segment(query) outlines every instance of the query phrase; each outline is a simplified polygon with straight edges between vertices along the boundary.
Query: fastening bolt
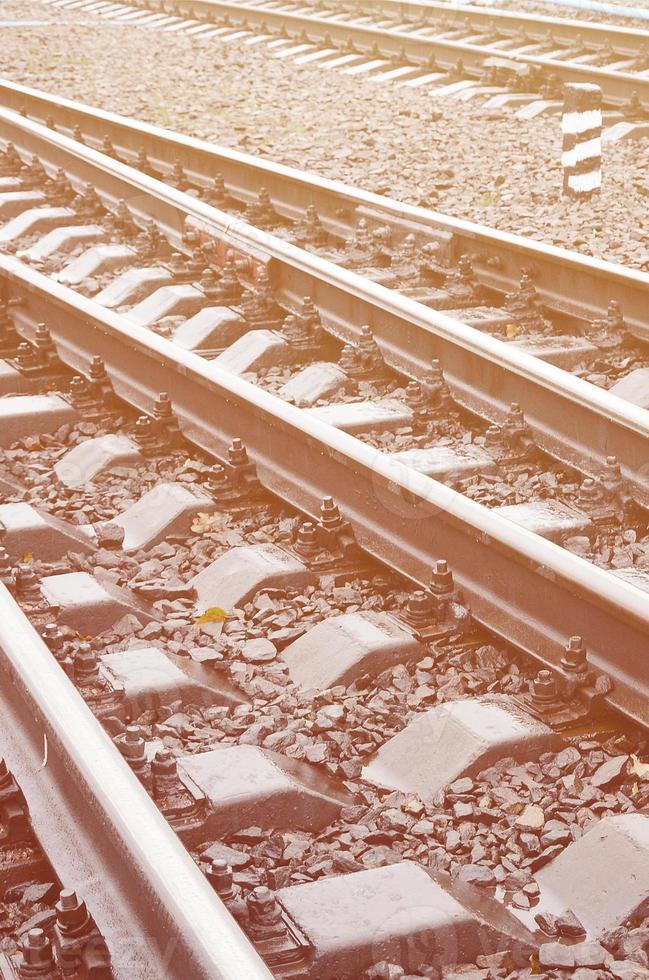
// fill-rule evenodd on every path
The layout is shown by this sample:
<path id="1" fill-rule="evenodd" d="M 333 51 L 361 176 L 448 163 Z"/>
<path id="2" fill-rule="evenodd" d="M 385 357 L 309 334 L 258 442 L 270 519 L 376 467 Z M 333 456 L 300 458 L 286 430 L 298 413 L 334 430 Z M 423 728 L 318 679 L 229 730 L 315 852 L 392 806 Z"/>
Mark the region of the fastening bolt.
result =
<path id="1" fill-rule="evenodd" d="M 60 892 L 59 899 L 55 906 L 57 920 L 57 924 L 63 933 L 78 932 L 88 923 L 90 917 L 84 900 L 80 899 L 75 891 L 71 889 L 65 889 Z"/>
<path id="2" fill-rule="evenodd" d="M 441 559 L 436 561 L 431 575 L 430 587 L 436 594 L 451 594 L 454 590 L 454 582 L 453 575 L 449 568 L 446 560 Z"/>
<path id="3" fill-rule="evenodd" d="M 35 977 L 47 975 L 55 966 L 54 956 L 50 940 L 44 931 L 38 927 L 29 930 L 21 943 L 21 949 L 25 966 L 32 968 L 24 976 Z"/>
<path id="4" fill-rule="evenodd" d="M 320 510 L 320 519 L 322 526 L 330 530 L 334 530 L 340 527 L 343 523 L 341 515 L 338 507 L 331 496 L 327 496 L 323 498 Z"/>
<path id="5" fill-rule="evenodd" d="M 207 874 L 208 879 L 220 897 L 229 897 L 232 895 L 233 875 L 232 869 L 224 859 L 214 859 Z"/>
<path id="6" fill-rule="evenodd" d="M 429 383 L 436 385 L 444 383 L 444 377 L 440 360 L 436 358 L 431 360 L 431 363 L 429 375 Z"/>
<path id="7" fill-rule="evenodd" d="M 169 749 L 165 748 L 157 751 L 151 763 L 151 769 L 153 777 L 174 777 L 177 772 L 177 764 L 175 758 Z"/>
<path id="8" fill-rule="evenodd" d="M 173 412 L 172 403 L 169 394 L 166 392 L 160 392 L 155 401 L 153 408 L 153 412 L 156 418 L 162 420 L 173 418 Z"/>
<path id="9" fill-rule="evenodd" d="M 508 422 L 512 423 L 518 427 L 525 427 L 525 419 L 520 403 L 512 402 L 508 411 L 507 416 Z"/>
<path id="10" fill-rule="evenodd" d="M 581 636 L 576 635 L 571 637 L 564 649 L 564 655 L 561 660 L 561 665 L 565 670 L 575 672 L 582 672 L 587 666 L 587 651 L 585 645 Z"/>
<path id="11" fill-rule="evenodd" d="M 425 621 L 431 618 L 433 614 L 433 605 L 430 596 L 422 590 L 416 590 L 408 600 L 406 607 L 406 613 L 412 619 L 418 621 Z"/>
<path id="12" fill-rule="evenodd" d="M 298 544 L 301 550 L 308 551 L 313 551 L 318 550 L 318 545 L 317 541 L 316 528 L 313 522 L 309 521 L 304 521 L 298 530 L 296 543 Z"/>
<path id="13" fill-rule="evenodd" d="M 139 725 L 128 725 L 120 745 L 123 754 L 127 759 L 137 760 L 145 757 L 145 743 L 142 737 Z"/>
<path id="14" fill-rule="evenodd" d="M 140 416 L 136 421 L 133 432 L 134 438 L 137 440 L 146 440 L 151 437 L 153 428 L 151 419 L 147 416 Z"/>
<path id="15" fill-rule="evenodd" d="M 88 390 L 88 384 L 85 378 L 76 374 L 70 381 L 68 391 L 71 398 L 76 399 L 80 398 L 87 394 Z"/>
<path id="16" fill-rule="evenodd" d="M 39 580 L 30 565 L 20 564 L 16 566 L 14 573 L 14 580 L 16 591 L 22 596 L 33 599 L 40 598 L 40 593 Z"/>
<path id="17" fill-rule="evenodd" d="M 578 497 L 579 502 L 586 504 L 597 500 L 600 495 L 598 486 L 593 478 L 588 477 L 584 479 L 580 487 Z"/>
<path id="18" fill-rule="evenodd" d="M 249 462 L 247 451 L 240 438 L 234 438 L 231 444 L 227 451 L 228 459 L 231 465 L 236 466 L 240 466 L 247 465 Z"/>
<path id="19" fill-rule="evenodd" d="M 93 356 L 89 369 L 89 379 L 94 382 L 103 381 L 107 379 L 107 374 L 103 360 L 100 356 Z"/>
<path id="20" fill-rule="evenodd" d="M 98 675 L 98 664 L 96 654 L 88 642 L 83 642 L 78 645 L 74 658 L 74 664 L 75 674 L 79 680 L 90 680 Z"/>
<path id="21" fill-rule="evenodd" d="M 502 437 L 501 429 L 496 425 L 490 425 L 485 432 L 485 444 L 489 446 L 495 446 L 501 443 Z"/>
<path id="22" fill-rule="evenodd" d="M 544 702 L 551 702 L 557 699 L 558 692 L 556 682 L 554 677 L 551 671 L 545 669 L 540 671 L 532 683 L 532 695 L 535 701 Z"/>

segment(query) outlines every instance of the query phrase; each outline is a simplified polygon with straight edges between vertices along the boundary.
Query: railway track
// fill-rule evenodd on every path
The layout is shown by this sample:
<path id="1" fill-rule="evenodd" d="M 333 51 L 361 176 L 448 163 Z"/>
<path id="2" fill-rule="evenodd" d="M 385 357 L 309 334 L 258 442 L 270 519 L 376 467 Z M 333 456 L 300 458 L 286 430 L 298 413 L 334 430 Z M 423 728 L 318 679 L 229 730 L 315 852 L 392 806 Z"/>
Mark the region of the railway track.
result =
<path id="1" fill-rule="evenodd" d="M 578 473 L 580 537 L 644 531 L 646 411 L 461 322 L 451 301 L 476 300 L 467 268 L 459 278 L 452 235 L 481 235 L 506 257 L 483 267 L 513 277 L 516 246 L 533 251 L 544 276 L 567 260 L 597 281 L 588 261 L 354 192 L 148 129 L 138 170 L 119 161 L 139 155 L 136 125 L 4 83 L 3 99 L 57 125 L 55 130 L 3 108 L 0 121 L 4 253 L 0 257 L 3 296 L 2 579 L 49 646 L 49 655 L 7 597 L 1 646 L 4 670 L 30 669 L 23 687 L 58 719 L 50 674 L 72 698 L 71 680 L 125 759 L 121 775 L 143 808 L 144 785 L 276 977 L 430 976 L 457 963 L 515 972 L 533 958 L 549 970 L 597 967 L 618 978 L 647 895 L 627 880 L 645 825 L 644 740 L 623 718 L 646 725 L 646 600 L 641 588 L 561 547 L 565 526 L 549 540 L 458 492 L 459 440 L 482 455 L 476 467 L 548 474 Z M 322 382 L 322 364 L 338 378 L 336 411 L 390 401 L 400 425 L 331 419 L 332 398 L 301 409 L 275 393 L 315 367 L 298 403 Z M 404 274 L 385 284 L 410 233 L 438 272 L 417 296 L 456 312 L 448 317 L 404 294 Z M 193 931 L 246 956 L 251 977 L 264 969 L 206 897 L 203 878 L 193 896 L 203 909 Z M 646 276 L 603 265 L 596 270 L 638 306 L 633 329 L 642 336 L 641 302 Z M 441 438 L 456 451 L 442 484 L 415 466 L 415 455 Z M 617 848 L 607 900 L 593 904 L 591 883 L 578 868 L 605 861 L 607 847 Z M 211 308 L 207 333 L 182 346 L 178 332 Z M 529 394 L 529 429 L 505 406 L 524 391 Z M 119 808 L 132 847 L 141 837 L 128 802 Z M 28 659 L 15 648 L 18 626 L 37 651 Z M 267 199 L 256 167 L 277 180 Z M 218 957 L 211 976 L 239 975 Z M 366 242 L 388 221 L 395 235 Z M 159 919 L 150 927 L 159 942 L 166 929 Z M 80 743 L 96 762 L 95 740 Z M 16 752 L 16 779 L 28 780 Z"/>
<path id="2" fill-rule="evenodd" d="M 645 411 L 520 351 L 375 282 L 386 270 L 371 266 L 374 245 L 360 259 L 361 276 L 299 249 L 270 232 L 256 230 L 226 214 L 54 132 L 5 111 L 0 130 L 5 139 L 105 191 L 114 206 L 127 199 L 142 226 L 153 217 L 172 246 L 145 241 L 144 256 L 132 247 L 134 238 L 89 251 L 90 262 L 99 264 L 91 290 L 102 304 L 127 310 L 129 321 L 168 335 L 184 349 L 193 349 L 236 374 L 249 377 L 360 438 L 374 450 L 403 450 L 407 455 L 387 457 L 387 463 L 432 475 L 470 495 L 471 479 L 476 472 L 501 473 L 512 461 L 542 478 L 540 494 L 530 493 L 532 514 L 510 486 L 505 496 L 485 494 L 490 506 L 531 529 L 560 541 L 602 525 L 610 531 L 594 549 L 596 562 L 627 525 L 643 534 L 646 498 Z M 79 252 L 104 234 L 93 225 L 69 226 L 70 210 L 48 212 L 52 199 L 35 201 L 30 190 L 26 201 L 9 190 L 8 205 L 19 210 L 28 205 L 25 219 L 17 215 L 4 238 L 14 251 L 13 229 L 32 231 L 34 219 L 64 228 L 48 240 L 39 231 L 18 250 L 24 259 L 42 261 L 60 234 Z M 216 272 L 225 254 L 197 252 L 198 236 L 207 234 L 227 243 L 236 264 L 227 271 L 250 284 L 245 296 L 226 276 L 225 294 L 213 280 L 200 286 L 206 263 Z M 453 315 L 468 317 L 477 297 L 474 288 L 458 295 L 452 263 L 442 278 L 450 281 L 451 294 L 427 284 L 414 290 L 444 306 L 464 295 L 467 308 Z M 446 383 L 456 408 L 471 415 L 437 431 L 432 420 L 444 404 Z M 567 484 L 554 495 L 568 504 L 568 524 L 548 512 L 544 479 Z M 51 273 L 83 290 L 89 268 L 80 279 L 64 248 L 59 254 L 69 274 L 57 263 Z M 589 269 L 588 261 L 529 243 L 557 267 L 563 258 Z M 637 287 L 645 285 L 646 276 L 612 267 L 604 270 Z M 182 249 L 196 264 L 173 269 L 172 249 Z M 133 138 L 134 131 L 124 122 L 110 134 L 116 143 Z M 201 166 L 204 181 L 214 162 L 212 154 L 182 171 L 186 182 L 193 166 Z M 329 185 L 328 209 L 340 216 L 340 189 Z M 311 319 L 320 317 L 317 331 L 306 326 L 302 297 L 310 296 Z M 282 194 L 305 195 L 304 178 L 297 192 L 285 170 Z M 624 517 L 614 499 L 621 484 L 629 498 Z M 511 263 L 517 243 L 513 237 L 493 235 L 495 243 L 506 242 Z M 51 100 L 35 93 L 30 107 L 43 113 Z M 614 573 L 644 586 L 644 577 L 633 569 Z M 426 452 L 440 437 L 446 447 L 441 459 Z M 160 131 L 159 143 L 145 166 L 151 170 L 165 138 Z M 6 85 L 4 94 L 25 99 L 29 93 Z M 404 375 L 420 383 L 406 392 L 398 379 Z M 480 455 L 492 439 L 495 462 Z M 476 455 L 469 459 L 462 446 L 476 441 Z M 298 312 L 298 322 L 282 323 L 288 310 Z M 535 631 L 524 644 L 531 652 L 538 645 Z M 391 436 L 400 427 L 413 432 L 404 439 Z M 73 117 L 90 126 L 88 110 Z M 511 402 L 524 406 L 524 415 L 512 413 Z M 411 430 L 418 412 L 427 424 Z M 409 213 L 400 234 L 412 230 Z M 599 263 L 589 271 L 592 278 L 602 269 Z M 250 325 L 275 329 L 249 332 Z M 556 645 L 555 661 L 561 658 L 562 646 Z M 233 319 L 232 306 L 245 313 Z M 486 433 L 490 421 L 501 427 Z M 58 112 L 75 112 L 70 104 Z M 250 194 L 252 213 L 258 204 Z M 368 402 L 380 401 L 374 412 Z"/>
<path id="3" fill-rule="evenodd" d="M 434 0 L 404 4 L 399 0 L 385 0 L 365 5 L 354 2 L 318 3 L 242 3 L 229 0 L 185 0 L 176 4 L 145 0 L 126 5 L 88 0 L 53 0 L 53 6 L 88 12 L 133 27 L 139 26 L 220 39 L 269 44 L 274 55 L 312 68 L 340 70 L 463 100 L 479 100 L 489 109 L 508 106 L 525 118 L 560 111 L 563 83 L 572 80 L 600 85 L 608 109 L 621 114 L 608 117 L 612 121 L 646 124 L 649 101 L 649 58 L 646 31 L 582 21 L 466 6 L 452 8 Z"/>

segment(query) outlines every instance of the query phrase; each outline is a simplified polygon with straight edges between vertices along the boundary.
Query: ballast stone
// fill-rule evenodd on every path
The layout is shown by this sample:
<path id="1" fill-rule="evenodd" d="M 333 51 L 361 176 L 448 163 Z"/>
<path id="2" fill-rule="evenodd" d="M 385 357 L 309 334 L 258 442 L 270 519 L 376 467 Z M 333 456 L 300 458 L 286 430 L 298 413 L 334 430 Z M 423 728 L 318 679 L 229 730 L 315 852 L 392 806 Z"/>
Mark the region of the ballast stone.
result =
<path id="1" fill-rule="evenodd" d="M 221 837 L 252 825 L 264 829 L 282 828 L 318 830 L 326 826 L 338 817 L 340 809 L 353 801 L 351 796 L 337 787 L 331 780 L 308 763 L 293 760 L 281 754 L 254 746 L 238 745 L 178 758 L 178 770 L 181 780 L 191 788 L 191 782 L 206 796 L 211 811 L 206 825 Z"/>
<path id="2" fill-rule="evenodd" d="M 413 421 L 413 413 L 406 404 L 394 398 L 386 398 L 370 401 L 340 403 L 309 409 L 308 413 L 315 418 L 348 433 L 357 434 L 375 430 L 388 431 L 411 425 Z"/>
<path id="3" fill-rule="evenodd" d="M 409 973 L 418 973 L 423 966 L 439 967 L 460 962 L 474 962 L 479 955 L 511 947 L 511 939 L 499 935 L 439 884 L 420 866 L 409 860 L 388 866 L 324 878 L 279 889 L 275 895 L 290 918 L 309 939 L 314 948 L 314 955 L 307 974 L 314 980 L 355 980 L 376 962 L 397 963 Z"/>
<path id="4" fill-rule="evenodd" d="M 235 705 L 243 702 L 241 695 L 228 685 L 222 682 L 216 673 L 210 672 L 188 660 L 172 659 L 162 650 L 154 646 L 130 648 L 120 652 L 101 655 L 100 661 L 105 674 L 114 687 L 123 689 L 127 703 L 136 715 L 161 705 L 169 705 L 180 699 L 187 703 L 206 705 L 223 704 Z"/>
<path id="5" fill-rule="evenodd" d="M 40 584 L 43 597 L 53 605 L 61 608 L 57 619 L 58 623 L 72 627 L 84 635 L 95 636 L 114 625 L 123 615 L 134 614 L 143 625 L 151 621 L 153 617 L 147 606 L 130 591 L 107 582 L 100 583 L 97 578 L 85 572 L 74 572 L 64 574 L 44 577 Z"/>
<path id="6" fill-rule="evenodd" d="M 183 534 L 187 533 L 194 518 L 199 512 L 210 513 L 216 509 L 216 504 L 211 496 L 197 488 L 190 488 L 184 484 L 167 482 L 158 484 L 146 493 L 135 503 L 108 523 L 120 526 L 124 530 L 123 551 L 130 552 L 149 549 L 165 539 L 170 534 Z"/>
<path id="7" fill-rule="evenodd" d="M 202 612 L 214 605 L 228 612 L 243 605 L 262 588 L 303 588 L 315 582 L 315 576 L 299 559 L 283 549 L 272 544 L 236 547 L 230 549 L 191 579 L 190 584 L 197 594 L 197 609 Z"/>
<path id="8" fill-rule="evenodd" d="M 172 336 L 173 343 L 186 350 L 223 350 L 240 338 L 247 331 L 247 323 L 241 315 L 228 307 L 208 307 L 200 310 L 175 329 Z"/>
<path id="9" fill-rule="evenodd" d="M 318 400 L 337 394 L 348 385 L 349 379 L 345 372 L 336 364 L 331 362 L 317 362 L 306 367 L 299 372 L 282 387 L 279 392 L 279 396 L 301 408 L 312 407 Z"/>
<path id="10" fill-rule="evenodd" d="M 76 422 L 79 414 L 66 400 L 57 395 L 15 395 L 0 399 L 0 447 L 5 448 L 17 440 L 33 435 L 50 434 L 55 432 L 64 425 Z"/>
<path id="11" fill-rule="evenodd" d="M 337 685 L 349 685 L 365 672 L 375 676 L 392 665 L 412 659 L 422 659 L 427 650 L 410 632 L 387 613 L 364 611 L 335 616 L 319 623 L 284 649 L 281 657 L 288 665 L 290 679 L 302 689 L 324 690 Z"/>
<path id="12" fill-rule="evenodd" d="M 583 534 L 592 530 L 592 522 L 588 515 L 557 500 L 543 500 L 503 506 L 495 508 L 492 512 L 534 533 L 553 541 L 561 541 L 565 536 Z"/>
<path id="13" fill-rule="evenodd" d="M 645 813 L 631 813 L 604 817 L 589 828 L 583 836 L 569 845 L 551 862 L 536 872 L 535 877 L 540 889 L 540 903 L 535 910 L 560 914 L 570 909 L 582 924 L 590 938 L 597 938 L 605 932 L 616 928 L 633 915 L 649 900 L 649 815 Z"/>
<path id="14" fill-rule="evenodd" d="M 645 409 L 649 409 L 649 368 L 637 368 L 618 381 L 609 389 L 609 393 L 615 395 L 640 407 Z"/>
<path id="15" fill-rule="evenodd" d="M 362 769 L 362 778 L 379 787 L 417 794 L 423 799 L 429 799 L 460 777 L 475 775 L 504 757 L 512 756 L 519 761 L 535 759 L 544 752 L 553 751 L 563 746 L 562 739 L 547 726 L 516 708 L 508 698 L 496 695 L 443 703 L 415 717 L 404 729 L 381 746 L 370 762 Z"/>
<path id="16" fill-rule="evenodd" d="M 144 459 L 136 442 L 125 436 L 117 434 L 109 434 L 104 436 L 88 439 L 74 447 L 55 463 L 54 470 L 59 481 L 66 486 L 73 488 L 79 487 L 89 482 L 101 472 L 114 466 L 133 466 Z"/>
<path id="17" fill-rule="evenodd" d="M 131 308 L 125 315 L 126 319 L 138 326 L 149 327 L 154 325 L 165 316 L 190 316 L 196 313 L 205 302 L 205 297 L 203 293 L 190 284 L 175 284 L 161 287 Z"/>
<path id="18" fill-rule="evenodd" d="M 44 561 L 54 561 L 69 552 L 88 552 L 94 549 L 91 536 L 80 528 L 24 502 L 0 504 L 0 540 L 12 559 L 18 560 L 26 553 L 32 553 Z"/>
<path id="19" fill-rule="evenodd" d="M 498 467 L 491 455 L 479 446 L 467 444 L 455 446 L 434 446 L 430 448 L 407 450 L 389 454 L 389 461 L 397 462 L 440 481 L 456 481 L 482 474 L 491 474 L 497 472 Z"/>

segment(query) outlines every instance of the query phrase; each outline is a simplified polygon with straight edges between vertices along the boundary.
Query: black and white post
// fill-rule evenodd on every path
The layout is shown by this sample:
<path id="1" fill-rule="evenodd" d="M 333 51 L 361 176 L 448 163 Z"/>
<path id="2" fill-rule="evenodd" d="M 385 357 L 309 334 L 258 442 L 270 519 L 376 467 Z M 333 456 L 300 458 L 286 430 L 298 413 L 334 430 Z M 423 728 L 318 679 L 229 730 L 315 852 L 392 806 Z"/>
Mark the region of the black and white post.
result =
<path id="1" fill-rule="evenodd" d="M 584 197 L 599 192 L 601 185 L 601 172 L 602 92 L 599 86 L 586 83 L 566 83 L 564 89 L 564 103 L 562 119 L 563 147 L 562 157 L 563 177 L 563 194 L 575 197 Z"/>

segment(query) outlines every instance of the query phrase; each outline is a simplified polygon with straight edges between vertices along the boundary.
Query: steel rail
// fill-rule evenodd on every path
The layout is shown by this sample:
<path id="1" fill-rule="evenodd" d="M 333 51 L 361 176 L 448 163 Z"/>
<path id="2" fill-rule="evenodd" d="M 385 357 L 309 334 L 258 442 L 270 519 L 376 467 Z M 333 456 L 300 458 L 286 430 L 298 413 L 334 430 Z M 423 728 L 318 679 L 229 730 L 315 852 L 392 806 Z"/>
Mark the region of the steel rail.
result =
<path id="1" fill-rule="evenodd" d="M 461 61 L 463 74 L 478 77 L 482 74 L 485 61 L 497 56 L 553 74 L 560 81 L 581 81 L 600 85 L 607 105 L 621 106 L 627 103 L 632 92 L 637 92 L 641 102 L 649 104 L 649 79 L 643 75 L 605 69 L 538 55 L 496 50 L 466 42 L 448 40 L 395 28 L 382 28 L 355 22 L 340 21 L 315 14 L 238 4 L 230 0 L 181 0 L 172 6 L 177 15 L 195 19 L 227 18 L 232 27 L 244 25 L 251 29 L 269 32 L 286 31 L 289 35 L 317 43 L 325 41 L 341 44 L 352 42 L 358 51 L 376 57 L 403 58 L 415 65 L 428 66 L 434 63 L 442 70 L 454 70 Z M 135 6 L 149 6 L 150 0 L 140 3 L 135 0 Z"/>
<path id="2" fill-rule="evenodd" d="M 126 160 L 134 161 L 139 150 L 144 148 L 153 166 L 169 170 L 178 159 L 190 180 L 206 186 L 217 172 L 223 175 L 227 190 L 240 202 L 253 202 L 261 185 L 267 188 L 277 212 L 291 219 L 302 217 L 307 206 L 313 204 L 323 224 L 331 231 L 348 238 L 353 232 L 356 219 L 363 218 L 392 227 L 397 235 L 412 233 L 424 238 L 436 240 L 451 263 L 465 253 L 471 254 L 475 272 L 488 288 L 507 293 L 518 287 L 522 267 L 529 269 L 539 294 L 548 307 L 566 310 L 590 320 L 601 317 L 612 299 L 619 302 L 630 330 L 649 341 L 649 274 L 425 209 L 397 201 L 256 157 L 68 100 L 0 78 L 0 103 L 45 124 L 48 119 L 60 130 L 70 136 L 78 125 L 89 144 L 98 147 L 106 135 Z"/>
<path id="3" fill-rule="evenodd" d="M 60 666 L 4 585 L 0 584 L 0 748 L 26 797 L 34 830 L 64 887 L 75 887 L 86 901 L 110 949 L 115 980 L 195 980 L 272 980 L 272 975 L 239 928 Z"/>
<path id="4" fill-rule="evenodd" d="M 10 140 L 26 154 L 36 153 L 50 167 L 62 167 L 77 183 L 89 180 L 109 205 L 126 198 L 133 214 L 143 222 L 153 217 L 174 244 L 182 243 L 183 230 L 189 226 L 225 244 L 236 254 L 266 264 L 280 300 L 290 307 L 298 306 L 303 296 L 311 296 L 328 330 L 345 341 L 357 341 L 362 325 L 369 324 L 388 364 L 407 375 L 425 379 L 432 359 L 439 357 L 455 400 L 468 409 L 496 421 L 502 421 L 512 401 L 520 402 L 538 445 L 565 462 L 596 473 L 603 469 L 607 456 L 616 455 L 638 501 L 649 504 L 649 474 L 647 470 L 647 438 L 649 434 L 649 413 L 541 360 L 512 349 L 503 342 L 270 235 L 66 137 L 7 110 L 0 110 L 0 139 Z"/>
<path id="5" fill-rule="evenodd" d="M 618 25 L 502 9 L 479 7 L 466 3 L 449 4 L 438 0 L 337 0 L 329 4 L 323 0 L 313 6 L 342 12 L 353 17 L 365 16 L 375 18 L 381 15 L 412 24 L 413 28 L 426 26 L 435 27 L 441 19 L 447 31 L 469 28 L 501 35 L 547 42 L 550 37 L 552 41 L 567 46 L 577 40 L 582 45 L 596 51 L 603 47 L 631 56 L 644 52 L 649 41 L 649 34 L 646 30 Z M 239 3 L 243 9 L 248 5 L 248 0 Z M 502 56 L 508 56 L 505 49 Z"/>
<path id="6" fill-rule="evenodd" d="M 183 434 L 197 446 L 222 458 L 233 438 L 243 438 L 264 487 L 312 517 L 317 515 L 323 495 L 333 494 L 363 549 L 421 586 L 427 584 L 433 561 L 446 557 L 476 619 L 488 629 L 547 665 L 557 665 L 567 638 L 576 633 L 584 636 L 593 665 L 609 674 L 615 684 L 608 703 L 643 725 L 649 725 L 649 609 L 644 592 L 511 522 L 365 444 L 190 352 L 182 351 L 168 341 L 56 283 L 10 256 L 0 256 L 0 279 L 17 303 L 13 310 L 20 334 L 33 338 L 38 322 L 47 322 L 62 360 L 74 369 L 85 371 L 93 355 L 101 356 L 118 395 L 141 410 L 149 411 L 160 390 L 169 391 Z"/>

